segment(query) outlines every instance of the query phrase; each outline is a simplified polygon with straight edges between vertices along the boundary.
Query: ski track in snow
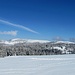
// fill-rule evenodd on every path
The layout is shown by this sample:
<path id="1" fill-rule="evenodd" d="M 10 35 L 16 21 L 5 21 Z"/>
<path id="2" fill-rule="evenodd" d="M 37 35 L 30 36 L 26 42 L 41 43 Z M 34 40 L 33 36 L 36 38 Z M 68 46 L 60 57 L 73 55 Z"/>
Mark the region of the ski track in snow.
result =
<path id="1" fill-rule="evenodd" d="M 13 56 L 2 58 L 0 58 L 0 75 L 75 75 L 75 55 L 51 55 L 53 56 L 49 55 L 51 56 Z"/>

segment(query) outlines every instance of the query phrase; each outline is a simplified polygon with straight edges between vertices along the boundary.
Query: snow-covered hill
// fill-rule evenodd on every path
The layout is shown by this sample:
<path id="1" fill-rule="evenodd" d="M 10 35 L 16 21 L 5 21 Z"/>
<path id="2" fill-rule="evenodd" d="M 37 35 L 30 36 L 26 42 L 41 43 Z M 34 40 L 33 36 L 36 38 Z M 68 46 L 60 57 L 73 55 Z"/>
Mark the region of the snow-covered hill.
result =
<path id="1" fill-rule="evenodd" d="M 20 51 L 22 54 L 25 53 L 26 54 L 26 51 L 24 51 L 24 50 L 29 50 L 29 53 L 28 54 L 31 54 L 32 53 L 34 56 L 35 54 L 39 54 L 40 55 L 40 54 L 48 54 L 49 55 L 49 54 L 73 54 L 74 53 L 75 54 L 75 43 L 74 42 L 69 42 L 69 41 L 55 41 L 55 42 L 51 42 L 47 40 L 32 40 L 32 39 L 19 39 L 18 37 L 17 39 L 11 39 L 12 40 L 4 41 L 4 40 L 2 40 L 0 41 L 0 44 L 2 44 L 3 45 L 3 47 L 1 46 L 1 49 L 4 50 L 4 51 L 8 49 L 8 50 L 11 50 L 9 49 L 10 46 L 12 46 L 11 49 L 12 51 L 15 51 L 15 48 L 17 52 L 19 52 L 17 51 L 17 45 L 19 50 L 19 47 L 22 47 L 22 48 L 24 52 L 23 53 Z M 6 46 L 9 46 L 9 47 L 7 47 L 7 49 L 6 48 L 2 48 Z M 36 52 L 35 50 L 37 50 L 37 53 Z M 13 47 L 14 44 L 15 46 Z M 32 52 L 30 52 L 31 50 Z M 39 51 L 39 50 L 41 50 Z M 45 50 L 47 50 L 45 51 Z M 51 51 L 51 50 L 53 50 Z M 13 54 L 13 52 L 12 53 Z M 6 53 L 4 55 L 5 55 Z M 16 45 L 15 44 L 16 44 Z M 5 50 L 4 49 L 5 49 Z M 33 50 L 34 50 L 34 51 Z M 47 51 L 47 52 L 46 51 Z M 2 52 L 3 53 L 3 52 Z M 52 53 L 53 52 L 53 53 Z"/>
<path id="2" fill-rule="evenodd" d="M 17 39 L 12 39 L 9 41 L 7 41 L 1 40 L 0 43 L 9 45 L 13 45 L 19 43 L 47 43 L 51 41 L 45 40 L 35 40 L 29 39 L 25 39 L 15 38 Z"/>
<path id="3" fill-rule="evenodd" d="M 37 40 L 29 39 L 25 39 L 15 38 L 17 39 L 13 39 L 6 41 L 8 40 L 0 40 L 0 44 L 1 44 L 14 45 L 14 44 L 21 43 L 48 43 L 52 41 L 44 40 Z M 66 41 L 56 41 L 52 43 L 57 44 L 62 43 L 67 44 L 75 44 L 74 42 Z"/>
<path id="4" fill-rule="evenodd" d="M 0 58 L 0 75 L 75 75 L 75 55 L 51 55 L 53 56 L 49 55 L 51 56 L 11 56 L 3 58 Z"/>
<path id="5" fill-rule="evenodd" d="M 26 39 L 21 39 L 17 38 L 19 39 L 12 39 L 11 42 L 20 43 L 25 43 L 23 42 L 30 43 L 37 43 L 35 42 L 40 43 L 46 43 L 51 41 L 45 40 L 38 40 Z"/>
<path id="6" fill-rule="evenodd" d="M 66 41 L 57 41 L 54 43 L 58 44 L 59 43 L 71 44 L 75 44 L 74 42 Z"/>

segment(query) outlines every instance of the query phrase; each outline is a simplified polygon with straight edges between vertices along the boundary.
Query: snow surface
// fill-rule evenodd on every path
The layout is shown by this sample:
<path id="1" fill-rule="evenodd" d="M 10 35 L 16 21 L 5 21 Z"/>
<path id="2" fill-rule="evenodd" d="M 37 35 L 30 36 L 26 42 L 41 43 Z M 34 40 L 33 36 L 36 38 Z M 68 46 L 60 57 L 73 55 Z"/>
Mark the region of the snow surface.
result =
<path id="1" fill-rule="evenodd" d="M 3 58 L 0 58 L 0 75 L 75 75 L 75 55 L 49 55 L 51 56 L 47 55 L 49 56 L 11 56 Z"/>

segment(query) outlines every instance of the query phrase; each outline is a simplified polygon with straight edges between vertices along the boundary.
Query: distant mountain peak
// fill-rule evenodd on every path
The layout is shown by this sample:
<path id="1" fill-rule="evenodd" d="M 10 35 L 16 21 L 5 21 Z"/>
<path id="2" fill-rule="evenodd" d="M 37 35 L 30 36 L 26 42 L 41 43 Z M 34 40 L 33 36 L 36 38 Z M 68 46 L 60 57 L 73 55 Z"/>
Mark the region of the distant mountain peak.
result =
<path id="1" fill-rule="evenodd" d="M 26 39 L 14 38 L 16 39 L 12 39 L 9 41 L 0 41 L 0 43 L 11 45 L 13 45 L 19 43 L 47 43 L 51 41 L 45 40 L 38 40 Z"/>
<path id="2" fill-rule="evenodd" d="M 74 42 L 66 41 L 57 41 L 54 43 L 63 43 L 72 44 L 70 43 L 74 44 Z"/>

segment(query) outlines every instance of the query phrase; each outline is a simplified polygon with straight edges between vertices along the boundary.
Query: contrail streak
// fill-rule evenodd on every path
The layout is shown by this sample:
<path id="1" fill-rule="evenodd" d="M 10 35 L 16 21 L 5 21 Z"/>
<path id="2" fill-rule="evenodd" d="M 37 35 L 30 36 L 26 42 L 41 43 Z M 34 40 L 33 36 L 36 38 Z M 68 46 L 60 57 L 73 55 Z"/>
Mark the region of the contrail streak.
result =
<path id="1" fill-rule="evenodd" d="M 2 20 L 0 18 L 0 22 L 7 24 L 11 26 L 13 26 L 26 30 L 33 33 L 39 34 L 39 33 L 31 29 L 21 25 L 12 23 L 8 21 Z"/>

